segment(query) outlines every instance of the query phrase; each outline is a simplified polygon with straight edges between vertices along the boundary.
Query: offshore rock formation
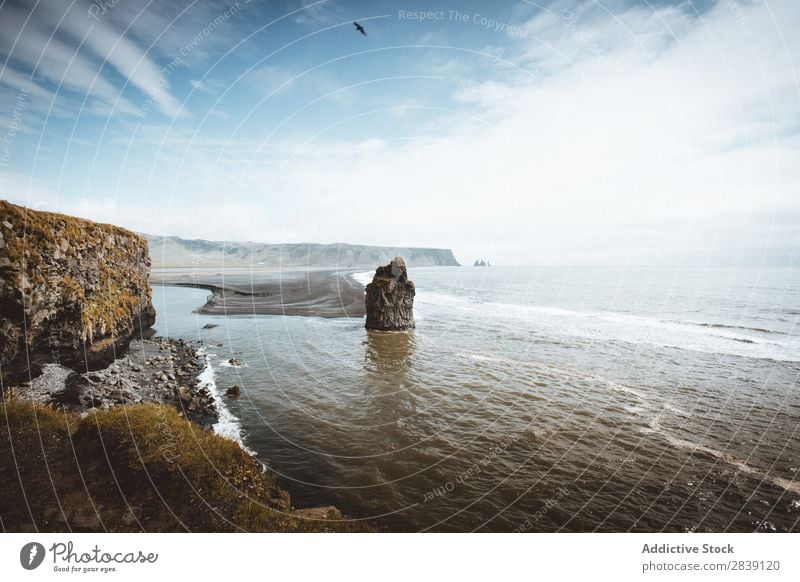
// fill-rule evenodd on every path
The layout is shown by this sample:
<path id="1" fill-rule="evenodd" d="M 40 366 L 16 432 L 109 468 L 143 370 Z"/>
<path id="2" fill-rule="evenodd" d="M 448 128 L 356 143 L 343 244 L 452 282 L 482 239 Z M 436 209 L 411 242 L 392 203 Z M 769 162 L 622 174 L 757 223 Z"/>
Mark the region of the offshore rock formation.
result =
<path id="1" fill-rule="evenodd" d="M 58 214 L 35 211 L 0 200 L 0 367 L 4 387 L 39 375 L 44 364 L 54 362 L 81 372 L 105 368 L 118 353 L 125 351 L 132 337 L 144 335 L 156 320 L 148 280 L 151 265 L 145 238 L 124 229 Z"/>
<path id="2" fill-rule="evenodd" d="M 366 328 L 371 330 L 388 331 L 398 331 L 410 329 L 415 327 L 413 312 L 413 302 L 415 294 L 415 284 L 407 278 L 407 269 L 403 258 L 395 257 L 388 265 L 378 267 L 371 283 L 366 286 Z"/>

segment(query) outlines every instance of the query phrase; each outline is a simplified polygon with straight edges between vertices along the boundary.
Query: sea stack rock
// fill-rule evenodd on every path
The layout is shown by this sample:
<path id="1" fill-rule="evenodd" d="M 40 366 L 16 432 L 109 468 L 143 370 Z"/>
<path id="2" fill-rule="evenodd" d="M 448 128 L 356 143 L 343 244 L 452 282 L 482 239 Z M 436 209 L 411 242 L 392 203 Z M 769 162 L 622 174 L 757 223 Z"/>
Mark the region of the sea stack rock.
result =
<path id="1" fill-rule="evenodd" d="M 35 211 L 0 200 L 0 371 L 4 385 L 28 380 L 38 375 L 43 364 L 55 362 L 80 372 L 104 368 L 126 349 L 131 339 L 148 333 L 155 319 L 149 283 L 150 263 L 147 242 L 143 237 L 124 229 L 59 214 Z"/>
<path id="2" fill-rule="evenodd" d="M 366 286 L 366 328 L 371 330 L 388 331 L 400 331 L 414 328 L 413 304 L 415 293 L 415 284 L 408 279 L 406 266 L 402 257 L 396 257 L 387 265 L 378 267 L 371 283 Z"/>

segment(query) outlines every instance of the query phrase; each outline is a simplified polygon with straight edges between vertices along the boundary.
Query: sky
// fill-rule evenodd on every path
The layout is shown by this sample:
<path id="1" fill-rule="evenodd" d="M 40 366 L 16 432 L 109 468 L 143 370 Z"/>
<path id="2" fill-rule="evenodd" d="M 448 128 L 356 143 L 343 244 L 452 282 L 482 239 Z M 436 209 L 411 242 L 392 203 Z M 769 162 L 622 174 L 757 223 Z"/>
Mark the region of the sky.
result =
<path id="1" fill-rule="evenodd" d="M 451 248 L 463 264 L 481 258 L 508 265 L 795 265 L 800 258 L 800 9 L 798 0 L 644 1 L 301 1 L 124 0 L 0 1 L 0 197 L 32 208 L 76 215 L 148 233 L 227 241 L 350 243 Z M 353 20 L 365 26 L 366 37 L 354 29 Z"/>

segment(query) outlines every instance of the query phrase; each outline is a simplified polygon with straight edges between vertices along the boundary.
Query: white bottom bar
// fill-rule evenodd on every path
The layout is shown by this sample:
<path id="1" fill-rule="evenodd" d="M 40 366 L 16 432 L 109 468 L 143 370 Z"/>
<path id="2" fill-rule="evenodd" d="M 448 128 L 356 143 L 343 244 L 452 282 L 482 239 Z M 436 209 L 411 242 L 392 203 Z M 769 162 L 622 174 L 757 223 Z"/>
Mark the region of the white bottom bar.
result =
<path id="1" fill-rule="evenodd" d="M 150 577 L 187 576 L 197 580 L 318 580 L 323 581 L 398 580 L 533 580 L 537 579 L 634 580 L 800 580 L 800 536 L 789 534 L 315 534 L 4 534 L 0 536 L 0 571 L 4 580 L 96 579 L 139 581 Z M 31 558 L 30 543 L 39 543 L 46 553 L 39 567 L 27 571 L 22 565 L 40 557 L 38 546 Z"/>

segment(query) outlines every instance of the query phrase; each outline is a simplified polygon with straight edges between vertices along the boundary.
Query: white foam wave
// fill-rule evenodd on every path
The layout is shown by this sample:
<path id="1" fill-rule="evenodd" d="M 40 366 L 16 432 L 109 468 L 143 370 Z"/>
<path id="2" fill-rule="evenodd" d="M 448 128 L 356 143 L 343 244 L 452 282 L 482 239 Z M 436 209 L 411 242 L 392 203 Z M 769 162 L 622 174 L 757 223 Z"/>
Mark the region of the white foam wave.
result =
<path id="1" fill-rule="evenodd" d="M 776 476 L 770 475 L 760 470 L 750 466 L 743 460 L 735 457 L 729 453 L 685 440 L 672 436 L 664 432 L 658 433 L 665 438 L 670 444 L 678 448 L 692 452 L 703 452 L 735 467 L 742 472 L 753 475 L 763 481 L 768 481 L 781 488 L 789 492 L 796 494 L 800 494 L 800 482 Z"/>
<path id="2" fill-rule="evenodd" d="M 664 408 L 672 412 L 681 416 L 690 416 L 692 415 L 688 412 L 668 402 L 663 403 Z"/>
<path id="3" fill-rule="evenodd" d="M 215 377 L 215 372 L 208 354 L 201 347 L 197 352 L 205 359 L 205 367 L 198 377 L 197 388 L 207 387 L 214 399 L 219 417 L 218 422 L 214 424 L 213 429 L 216 434 L 233 440 L 237 442 L 244 448 L 250 452 L 245 446 L 242 439 L 241 430 L 241 426 L 239 420 L 225 405 L 217 385 Z"/>
<path id="4" fill-rule="evenodd" d="M 498 357 L 492 356 L 488 356 L 483 354 L 469 353 L 458 353 L 459 356 L 468 358 L 476 361 L 497 363 L 506 364 L 524 364 L 525 362 L 520 361 L 507 358 Z"/>
<path id="5" fill-rule="evenodd" d="M 615 340 L 638 344 L 648 344 L 702 352 L 771 359 L 778 361 L 800 361 L 800 339 L 793 336 L 776 336 L 784 339 L 766 340 L 765 334 L 754 331 L 750 332 L 743 326 L 733 329 L 699 326 L 693 323 L 608 311 L 579 311 L 544 305 L 529 305 L 498 302 L 482 302 L 467 297 L 441 293 L 420 293 L 416 300 L 423 306 L 438 306 L 446 309 L 477 313 L 486 318 L 507 318 L 534 325 L 539 331 L 581 338 Z"/>
<path id="6" fill-rule="evenodd" d="M 244 363 L 238 364 L 231 364 L 228 360 L 224 360 L 218 363 L 218 365 L 222 367 L 228 367 L 237 368 L 248 367 L 248 364 Z"/>
<path id="7" fill-rule="evenodd" d="M 640 391 L 614 381 L 594 376 L 589 376 L 586 380 L 593 381 L 602 382 L 615 391 L 631 395 L 645 402 L 649 401 L 649 396 Z"/>
<path id="8" fill-rule="evenodd" d="M 549 366 L 537 362 L 521 360 L 511 358 L 499 357 L 494 355 L 466 352 L 457 352 L 458 357 L 466 358 L 478 362 L 482 362 L 492 364 L 500 364 L 504 366 L 519 366 L 535 370 L 541 373 L 560 375 L 570 373 L 566 370 Z"/>
<path id="9" fill-rule="evenodd" d="M 649 433 L 662 433 L 660 421 L 660 417 L 657 416 L 650 419 L 648 423 L 648 427 L 642 429 L 642 432 Z"/>

